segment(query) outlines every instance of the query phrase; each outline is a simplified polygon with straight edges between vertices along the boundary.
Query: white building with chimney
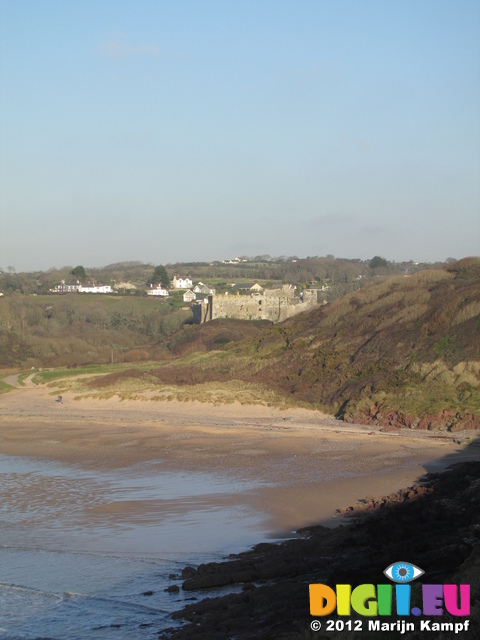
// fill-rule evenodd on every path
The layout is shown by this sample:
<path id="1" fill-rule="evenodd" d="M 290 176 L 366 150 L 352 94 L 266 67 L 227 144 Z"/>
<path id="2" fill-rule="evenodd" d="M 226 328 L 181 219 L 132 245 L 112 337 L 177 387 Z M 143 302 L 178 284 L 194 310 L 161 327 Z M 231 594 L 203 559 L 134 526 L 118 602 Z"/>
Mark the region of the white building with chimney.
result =
<path id="1" fill-rule="evenodd" d="M 179 274 L 175 274 L 172 280 L 172 287 L 175 289 L 188 289 L 192 288 L 193 283 L 191 277 L 189 276 L 185 277 L 181 277 Z"/>

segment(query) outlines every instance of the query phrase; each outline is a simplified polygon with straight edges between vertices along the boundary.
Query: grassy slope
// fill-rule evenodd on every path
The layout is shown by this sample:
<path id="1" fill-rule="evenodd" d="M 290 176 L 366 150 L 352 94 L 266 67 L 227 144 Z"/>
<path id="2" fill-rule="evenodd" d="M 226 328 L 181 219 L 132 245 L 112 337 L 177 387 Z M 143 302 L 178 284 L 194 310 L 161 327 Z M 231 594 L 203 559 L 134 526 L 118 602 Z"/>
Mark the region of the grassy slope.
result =
<path id="1" fill-rule="evenodd" d="M 350 412 L 368 408 L 376 401 L 385 409 L 400 409 L 418 416 L 427 411 L 434 413 L 446 408 L 479 411 L 480 331 L 480 260 L 473 259 L 458 262 L 447 270 L 420 273 L 408 278 L 400 278 L 350 294 L 329 305 L 272 328 L 249 346 L 265 363 L 260 375 L 268 384 L 307 400 L 324 404 L 343 416 Z"/>
<path id="2" fill-rule="evenodd" d="M 327 306 L 286 322 L 267 331 L 248 348 L 266 363 L 257 374 L 269 386 L 307 401 L 320 403 L 344 419 L 376 420 L 382 424 L 391 422 L 391 412 L 407 426 L 417 426 L 419 417 L 448 410 L 454 412 L 480 414 L 480 259 L 464 259 L 445 270 L 420 273 L 408 278 L 398 278 L 348 295 Z M 445 415 L 445 423 L 452 419 L 452 415 Z"/>
<path id="3" fill-rule="evenodd" d="M 324 409 L 346 420 L 387 425 L 430 428 L 440 425 L 454 430 L 478 424 L 480 414 L 480 260 L 472 258 L 460 261 L 443 270 L 424 271 L 409 277 L 398 277 L 350 294 L 336 301 L 277 325 L 271 325 L 234 321 L 216 321 L 197 327 L 187 327 L 161 343 L 173 357 L 164 362 L 112 374 L 83 384 L 84 390 L 97 391 L 107 395 L 119 391 L 129 397 L 146 389 L 156 389 L 163 398 L 233 400 L 271 403 L 308 405 Z"/>

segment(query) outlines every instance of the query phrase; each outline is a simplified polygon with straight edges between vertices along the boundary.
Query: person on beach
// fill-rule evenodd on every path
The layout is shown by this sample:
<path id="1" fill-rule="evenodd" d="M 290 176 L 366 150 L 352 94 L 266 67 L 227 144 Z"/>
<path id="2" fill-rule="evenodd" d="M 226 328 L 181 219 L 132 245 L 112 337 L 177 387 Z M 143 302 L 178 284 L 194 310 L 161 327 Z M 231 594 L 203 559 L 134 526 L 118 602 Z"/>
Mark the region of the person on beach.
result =
<path id="1" fill-rule="evenodd" d="M 57 403 L 58 402 L 61 404 L 63 404 L 63 400 L 61 395 L 59 395 L 57 399 Z"/>

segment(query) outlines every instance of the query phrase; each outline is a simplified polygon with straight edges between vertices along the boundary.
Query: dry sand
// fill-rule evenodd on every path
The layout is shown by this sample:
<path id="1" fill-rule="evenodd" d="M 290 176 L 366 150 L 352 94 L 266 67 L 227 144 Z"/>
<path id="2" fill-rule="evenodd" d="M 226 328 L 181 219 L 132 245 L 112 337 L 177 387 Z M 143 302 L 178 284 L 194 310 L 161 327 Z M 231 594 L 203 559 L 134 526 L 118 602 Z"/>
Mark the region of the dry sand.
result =
<path id="1" fill-rule="evenodd" d="M 245 503 L 268 514 L 271 535 L 318 522 L 333 524 L 339 520 L 331 520 L 336 508 L 344 508 L 368 496 L 380 496 L 412 484 L 428 471 L 439 470 L 454 462 L 477 457 L 478 453 L 448 438 L 437 438 L 425 433 L 380 433 L 378 428 L 345 424 L 319 412 L 300 409 L 281 410 L 260 406 L 229 405 L 217 406 L 200 403 L 104 400 L 87 399 L 75 400 L 71 394 L 63 394 L 63 404 L 57 403 L 51 389 L 27 381 L 27 385 L 0 396 L 0 454 L 39 457 L 91 468 L 123 468 L 145 461 L 162 461 L 163 469 L 217 472 L 246 481 L 253 480 L 258 485 L 243 498 Z"/>

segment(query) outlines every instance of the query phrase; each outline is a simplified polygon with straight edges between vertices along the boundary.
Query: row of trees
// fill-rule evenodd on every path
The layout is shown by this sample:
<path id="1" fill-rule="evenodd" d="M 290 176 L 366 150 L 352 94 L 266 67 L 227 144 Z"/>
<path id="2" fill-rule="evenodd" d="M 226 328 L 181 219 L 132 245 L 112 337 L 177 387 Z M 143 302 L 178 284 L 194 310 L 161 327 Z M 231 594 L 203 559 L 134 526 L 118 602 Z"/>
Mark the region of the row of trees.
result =
<path id="1" fill-rule="evenodd" d="M 160 284 L 166 288 L 168 288 L 170 284 L 170 279 L 167 272 L 165 267 L 163 265 L 159 265 L 155 267 L 155 268 L 151 277 L 147 282 L 147 285 L 154 284 L 152 285 Z M 88 277 L 84 267 L 80 265 L 71 270 L 70 274 L 77 280 L 83 283 L 87 281 Z"/>

